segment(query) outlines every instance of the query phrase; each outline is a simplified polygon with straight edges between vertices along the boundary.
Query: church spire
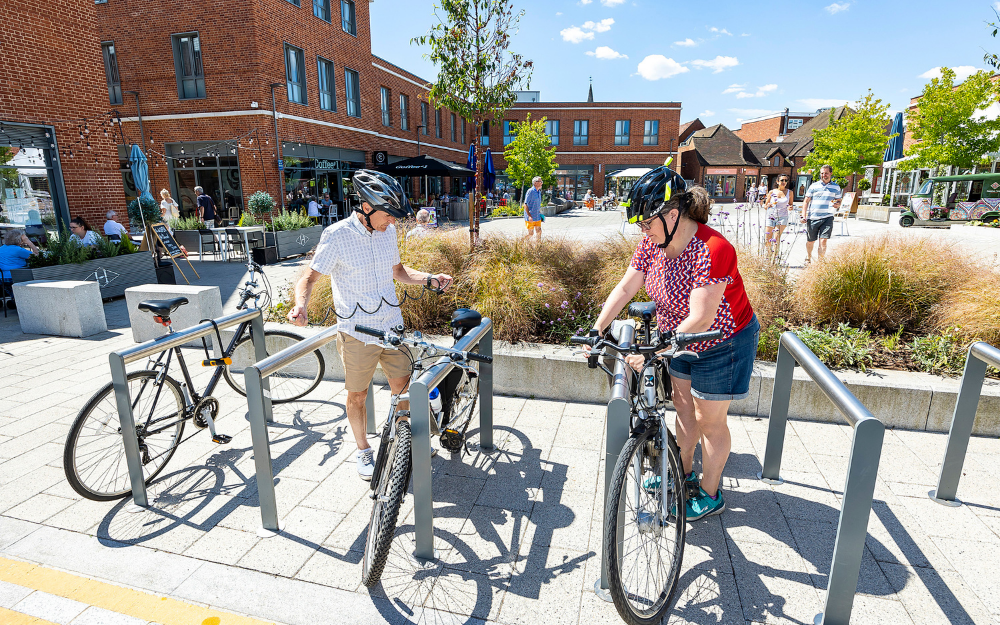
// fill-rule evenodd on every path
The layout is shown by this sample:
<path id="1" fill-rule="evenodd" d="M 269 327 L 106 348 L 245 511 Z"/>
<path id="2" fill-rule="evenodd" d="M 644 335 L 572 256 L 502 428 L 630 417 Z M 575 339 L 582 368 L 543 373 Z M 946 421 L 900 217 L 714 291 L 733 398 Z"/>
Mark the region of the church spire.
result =
<path id="1" fill-rule="evenodd" d="M 588 103 L 592 103 L 594 102 L 592 85 L 592 77 L 590 77 L 590 85 L 588 91 L 588 96 L 587 101 Z"/>

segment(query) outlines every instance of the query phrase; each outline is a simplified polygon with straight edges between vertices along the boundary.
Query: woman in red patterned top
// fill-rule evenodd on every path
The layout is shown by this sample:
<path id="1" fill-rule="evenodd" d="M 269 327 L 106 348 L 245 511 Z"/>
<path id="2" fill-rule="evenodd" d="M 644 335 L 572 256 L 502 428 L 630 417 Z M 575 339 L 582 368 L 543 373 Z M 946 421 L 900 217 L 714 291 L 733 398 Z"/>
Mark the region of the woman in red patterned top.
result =
<path id="1" fill-rule="evenodd" d="M 732 445 L 726 418 L 730 401 L 747 398 L 760 328 L 744 290 L 734 247 L 718 232 L 707 226 L 710 205 L 707 191 L 700 186 L 687 190 L 684 181 L 665 166 L 651 171 L 638 181 L 630 193 L 629 217 L 645 233 L 622 280 L 610 294 L 594 327 L 601 333 L 643 287 L 656 305 L 658 330 L 696 333 L 716 329 L 723 331 L 720 339 L 693 344 L 687 348 L 699 357 L 683 356 L 671 360 L 670 371 L 676 415 L 676 434 L 687 482 L 699 483 L 693 468 L 694 448 L 702 441 L 703 473 L 696 496 L 687 501 L 687 520 L 694 520 L 722 512 L 726 508 L 718 485 Z M 638 372 L 643 366 L 643 355 L 628 355 L 625 360 Z"/>

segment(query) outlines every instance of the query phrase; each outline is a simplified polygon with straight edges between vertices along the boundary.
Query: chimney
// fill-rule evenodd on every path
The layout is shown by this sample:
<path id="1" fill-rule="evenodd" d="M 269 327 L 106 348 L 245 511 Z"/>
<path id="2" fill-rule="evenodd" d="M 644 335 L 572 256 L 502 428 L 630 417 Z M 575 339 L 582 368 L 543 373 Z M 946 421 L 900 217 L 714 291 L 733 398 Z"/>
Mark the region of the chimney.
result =
<path id="1" fill-rule="evenodd" d="M 784 111 L 782 124 L 781 135 L 787 134 L 787 128 L 789 112 L 789 108 L 785 107 Z"/>

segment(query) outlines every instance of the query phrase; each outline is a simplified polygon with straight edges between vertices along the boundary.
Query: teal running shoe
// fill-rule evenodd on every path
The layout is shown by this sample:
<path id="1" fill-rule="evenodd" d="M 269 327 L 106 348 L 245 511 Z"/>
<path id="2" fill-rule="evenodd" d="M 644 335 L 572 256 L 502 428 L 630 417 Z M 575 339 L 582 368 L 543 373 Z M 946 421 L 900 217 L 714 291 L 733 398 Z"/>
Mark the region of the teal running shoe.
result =
<path id="1" fill-rule="evenodd" d="M 704 490 L 699 487 L 700 495 L 693 499 L 688 500 L 686 506 L 686 515 L 687 521 L 695 521 L 710 516 L 722 513 L 725 509 L 725 503 L 720 489 L 717 493 L 717 498 L 713 499 Z"/>
<path id="2" fill-rule="evenodd" d="M 685 487 L 690 497 L 696 494 L 700 485 L 699 479 L 696 475 L 694 470 L 686 476 L 685 483 Z M 661 484 L 661 475 L 651 475 L 644 479 L 643 484 L 643 488 L 648 492 L 652 493 L 659 489 Z"/>

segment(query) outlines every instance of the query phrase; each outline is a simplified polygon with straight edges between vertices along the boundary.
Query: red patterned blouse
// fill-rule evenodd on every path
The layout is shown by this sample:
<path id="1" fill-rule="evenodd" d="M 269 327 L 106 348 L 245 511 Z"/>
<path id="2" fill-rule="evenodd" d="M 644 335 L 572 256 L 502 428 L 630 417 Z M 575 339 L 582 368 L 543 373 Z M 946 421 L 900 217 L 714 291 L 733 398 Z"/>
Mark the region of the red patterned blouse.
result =
<path id="1" fill-rule="evenodd" d="M 745 327 L 753 317 L 753 311 L 749 303 L 737 265 L 737 256 L 733 246 L 723 235 L 703 224 L 699 224 L 696 234 L 678 257 L 670 259 L 647 236 L 642 239 L 630 262 L 631 267 L 645 274 L 645 289 L 656 305 L 658 327 L 662 329 L 674 329 L 690 314 L 690 295 L 693 289 L 719 283 L 727 284 L 715 321 L 709 329 L 722 329 L 721 339 L 692 344 L 688 349 L 697 352 L 704 351 L 725 341 Z"/>

